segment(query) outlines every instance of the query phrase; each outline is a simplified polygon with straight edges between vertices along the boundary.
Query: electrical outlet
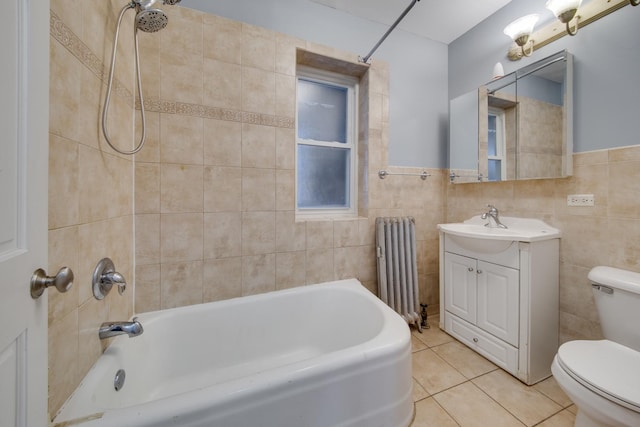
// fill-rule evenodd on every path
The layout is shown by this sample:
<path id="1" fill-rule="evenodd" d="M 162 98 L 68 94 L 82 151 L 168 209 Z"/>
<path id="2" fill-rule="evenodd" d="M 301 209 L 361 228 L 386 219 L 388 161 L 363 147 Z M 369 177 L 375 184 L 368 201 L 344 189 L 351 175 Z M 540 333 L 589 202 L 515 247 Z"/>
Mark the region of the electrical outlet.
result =
<path id="1" fill-rule="evenodd" d="M 594 194 L 577 194 L 573 195 L 567 195 L 567 206 L 594 206 Z"/>

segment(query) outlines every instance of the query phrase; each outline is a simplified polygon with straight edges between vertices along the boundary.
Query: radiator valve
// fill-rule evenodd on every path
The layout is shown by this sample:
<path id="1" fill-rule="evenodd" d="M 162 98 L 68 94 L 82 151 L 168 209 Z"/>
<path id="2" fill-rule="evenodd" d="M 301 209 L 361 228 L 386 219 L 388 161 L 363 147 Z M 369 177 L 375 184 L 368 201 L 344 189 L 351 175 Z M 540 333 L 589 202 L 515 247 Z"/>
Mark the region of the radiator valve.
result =
<path id="1" fill-rule="evenodd" d="M 428 323 L 427 316 L 428 316 L 427 311 L 427 304 L 421 304 L 423 303 L 420 304 L 421 310 L 421 314 L 420 312 L 421 318 L 421 326 L 426 329 L 428 329 L 431 327 Z"/>

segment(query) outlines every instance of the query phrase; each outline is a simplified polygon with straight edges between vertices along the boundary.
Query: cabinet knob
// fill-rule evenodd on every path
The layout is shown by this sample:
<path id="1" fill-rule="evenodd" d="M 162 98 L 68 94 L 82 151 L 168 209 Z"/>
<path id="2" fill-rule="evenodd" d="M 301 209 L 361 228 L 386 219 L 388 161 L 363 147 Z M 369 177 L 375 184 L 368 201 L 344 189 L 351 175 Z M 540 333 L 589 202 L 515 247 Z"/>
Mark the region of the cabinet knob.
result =
<path id="1" fill-rule="evenodd" d="M 474 270 L 474 268 L 472 267 L 468 267 L 468 271 L 471 272 L 475 271 Z"/>
<path id="2" fill-rule="evenodd" d="M 473 338 L 474 343 L 477 343 L 478 342 L 478 338 Z"/>
<path id="3" fill-rule="evenodd" d="M 478 274 L 482 274 L 482 270 L 479 270 L 478 268 L 477 273 Z"/>

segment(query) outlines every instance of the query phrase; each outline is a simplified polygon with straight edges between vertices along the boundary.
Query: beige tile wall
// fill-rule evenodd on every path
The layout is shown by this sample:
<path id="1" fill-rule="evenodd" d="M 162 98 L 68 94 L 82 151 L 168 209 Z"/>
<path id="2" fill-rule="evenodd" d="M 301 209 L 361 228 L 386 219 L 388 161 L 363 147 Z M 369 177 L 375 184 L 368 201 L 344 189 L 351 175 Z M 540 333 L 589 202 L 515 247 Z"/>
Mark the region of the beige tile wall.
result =
<path id="1" fill-rule="evenodd" d="M 158 85 L 146 84 L 148 118 L 152 126 L 149 144 L 136 158 L 136 312 L 141 312 L 223 299 L 355 276 L 374 292 L 377 287 L 373 224 L 377 215 L 411 215 L 417 218 L 422 296 L 425 302 L 437 304 L 437 257 L 435 225 L 444 219 L 443 172 L 436 169 L 425 183 L 418 177 L 391 177 L 380 181 L 376 171 L 387 167 L 388 121 L 388 65 L 375 61 L 370 70 L 357 63 L 357 55 L 321 46 L 265 29 L 179 7 L 171 10 L 170 26 L 156 35 L 141 35 L 142 58 L 157 68 L 146 68 L 142 79 L 150 83 L 160 73 Z M 295 145 L 294 133 L 296 64 L 298 60 L 352 73 L 363 73 L 360 100 L 359 185 L 359 218 L 353 220 L 296 222 L 294 209 Z M 422 170 L 396 168 L 391 170 L 417 172 Z"/>
<path id="2" fill-rule="evenodd" d="M 560 325 L 562 342 L 573 339 L 595 339 L 601 337 L 599 322 L 587 276 L 590 269 L 598 265 L 606 265 L 640 272 L 640 204 L 638 197 L 640 190 L 636 173 L 640 168 L 640 145 L 622 148 L 574 154 L 574 176 L 564 179 L 524 181 L 501 183 L 447 185 L 447 221 L 454 222 L 482 213 L 488 203 L 496 205 L 504 216 L 540 217 L 563 232 L 560 247 Z M 568 194 L 592 193 L 595 197 L 595 207 L 568 207 L 565 202 Z"/>
<path id="3" fill-rule="evenodd" d="M 117 154 L 106 146 L 98 127 L 101 104 L 104 97 L 106 71 L 103 65 L 109 63 L 115 20 L 122 3 L 117 1 L 81 2 L 66 0 L 51 0 L 50 77 L 49 248 L 48 274 L 53 274 L 62 266 L 70 266 L 75 274 L 74 286 L 67 294 L 49 292 L 49 409 L 52 417 L 102 352 L 104 344 L 98 339 L 97 328 L 103 322 L 109 320 L 126 320 L 133 314 L 133 286 L 122 297 L 115 291 L 102 301 L 92 298 L 91 281 L 93 269 L 100 259 L 108 256 L 113 259 L 118 270 L 133 284 L 133 160 Z M 131 70 L 132 54 L 131 19 L 127 19 L 123 24 L 116 89 L 112 100 L 110 117 L 112 139 L 128 150 L 132 144 L 133 106 Z"/>

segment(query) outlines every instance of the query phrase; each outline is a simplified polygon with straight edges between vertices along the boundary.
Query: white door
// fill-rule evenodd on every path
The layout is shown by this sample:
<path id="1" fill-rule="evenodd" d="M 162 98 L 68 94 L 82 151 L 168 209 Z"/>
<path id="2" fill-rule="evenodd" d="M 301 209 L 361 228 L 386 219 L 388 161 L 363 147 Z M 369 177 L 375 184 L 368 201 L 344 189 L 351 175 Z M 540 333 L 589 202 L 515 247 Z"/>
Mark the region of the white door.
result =
<path id="1" fill-rule="evenodd" d="M 30 279 L 34 270 L 47 265 L 47 198 L 48 151 L 49 47 L 49 0 L 3 0 L 0 18 L 0 326 L 0 427 L 47 427 L 47 292 L 37 300 L 32 299 L 30 293 Z"/>

